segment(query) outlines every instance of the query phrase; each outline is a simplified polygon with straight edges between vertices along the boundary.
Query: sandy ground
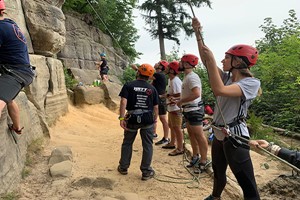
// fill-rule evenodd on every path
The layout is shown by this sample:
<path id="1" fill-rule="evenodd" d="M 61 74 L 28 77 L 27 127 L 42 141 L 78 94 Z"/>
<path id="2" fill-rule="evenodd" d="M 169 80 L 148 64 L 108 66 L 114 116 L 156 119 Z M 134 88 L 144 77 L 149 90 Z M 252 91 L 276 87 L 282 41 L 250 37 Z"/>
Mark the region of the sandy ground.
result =
<path id="1" fill-rule="evenodd" d="M 22 183 L 19 191 L 21 199 L 105 199 L 121 199 L 117 195 L 126 193 L 135 194 L 135 198 L 127 198 L 130 199 L 167 200 L 191 200 L 202 199 L 211 193 L 213 181 L 211 177 L 205 172 L 199 176 L 192 176 L 183 166 L 187 164 L 181 156 L 171 157 L 167 155 L 170 150 L 166 150 L 154 145 L 153 167 L 156 172 L 156 178 L 146 181 L 141 181 L 141 173 L 139 169 L 142 154 L 141 141 L 138 135 L 134 144 L 132 160 L 128 175 L 120 175 L 117 170 L 123 136 L 123 131 L 119 125 L 118 114 L 107 109 L 103 104 L 82 107 L 80 108 L 69 106 L 69 113 L 58 120 L 55 126 L 51 128 L 51 138 L 49 143 L 45 148 L 43 155 L 39 160 L 29 176 Z M 69 178 L 54 179 L 49 176 L 48 171 L 47 160 L 53 149 L 59 146 L 69 146 L 73 153 L 73 165 L 72 176 Z M 291 173 L 289 169 L 276 162 L 268 157 L 262 156 L 253 151 L 251 152 L 258 186 L 260 187 L 282 174 L 286 174 Z M 222 195 L 223 199 L 235 199 L 234 195 L 239 194 L 239 189 L 234 188 L 235 179 L 228 168 L 229 182 L 234 183 L 227 185 L 225 190 Z M 107 181 L 107 185 L 84 184 L 85 178 Z M 162 128 L 159 122 L 158 131 L 159 135 L 162 136 Z M 266 162 L 268 163 L 269 169 L 264 168 Z M 192 180 L 196 178 L 200 181 Z"/>

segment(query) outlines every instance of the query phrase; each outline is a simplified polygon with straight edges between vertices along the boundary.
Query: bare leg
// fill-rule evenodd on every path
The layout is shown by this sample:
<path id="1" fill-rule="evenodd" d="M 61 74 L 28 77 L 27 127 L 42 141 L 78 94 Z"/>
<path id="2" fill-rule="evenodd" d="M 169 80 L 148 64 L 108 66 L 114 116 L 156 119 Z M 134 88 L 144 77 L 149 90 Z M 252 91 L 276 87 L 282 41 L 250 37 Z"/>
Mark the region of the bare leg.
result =
<path id="1" fill-rule="evenodd" d="M 205 163 L 207 159 L 208 143 L 203 131 L 203 127 L 201 126 L 189 126 L 191 127 L 190 129 L 196 141 L 198 147 L 200 151 L 201 159 L 200 161 L 201 163 Z"/>
<path id="2" fill-rule="evenodd" d="M 2 113 L 2 112 L 4 108 L 6 105 L 6 103 L 2 100 L 0 100 L 0 118 Z"/>
<path id="3" fill-rule="evenodd" d="M 176 136 L 175 132 L 174 127 L 170 127 L 171 136 L 171 140 L 170 141 L 169 146 L 175 146 L 176 140 L 177 139 Z"/>
<path id="4" fill-rule="evenodd" d="M 199 154 L 199 150 L 200 150 L 197 142 L 196 139 L 193 129 L 193 127 L 188 124 L 190 123 L 186 123 L 189 136 L 189 137 L 191 144 L 193 152 L 193 156 L 197 156 Z"/>
<path id="5" fill-rule="evenodd" d="M 182 151 L 183 149 L 183 134 L 181 130 L 181 126 L 174 126 L 173 129 L 175 133 L 176 137 L 177 147 L 177 149 Z"/>
<path id="6" fill-rule="evenodd" d="M 20 115 L 18 106 L 14 100 L 13 100 L 7 104 L 8 113 L 13 123 L 13 128 L 17 130 L 20 130 L 21 129 L 20 124 Z"/>
<path id="7" fill-rule="evenodd" d="M 167 115 L 159 115 L 159 118 L 163 126 L 164 136 L 165 139 L 167 139 L 169 134 L 169 128 L 167 120 Z"/>

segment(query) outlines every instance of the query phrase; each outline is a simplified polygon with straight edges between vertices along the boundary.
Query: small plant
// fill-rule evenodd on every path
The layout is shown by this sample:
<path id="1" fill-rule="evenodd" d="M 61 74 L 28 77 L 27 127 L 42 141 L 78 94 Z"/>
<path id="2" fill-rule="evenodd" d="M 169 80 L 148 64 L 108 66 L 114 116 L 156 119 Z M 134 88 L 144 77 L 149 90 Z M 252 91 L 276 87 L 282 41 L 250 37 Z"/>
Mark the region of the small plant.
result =
<path id="1" fill-rule="evenodd" d="M 29 176 L 30 172 L 31 174 L 31 169 L 29 169 L 29 168 L 25 166 L 22 171 L 21 175 L 22 179 L 24 179 Z"/>
<path id="2" fill-rule="evenodd" d="M 25 163 L 25 165 L 22 171 L 21 175 L 23 179 L 27 177 L 30 173 L 31 172 L 31 168 L 36 162 L 36 156 L 40 154 L 43 148 L 43 144 L 44 142 L 43 138 L 40 138 L 35 140 L 28 146 L 27 151 Z"/>
<path id="3" fill-rule="evenodd" d="M 11 192 L 7 193 L 3 195 L 0 196 L 0 199 L 3 200 L 16 200 L 20 198 L 19 194 L 16 192 Z"/>
<path id="4" fill-rule="evenodd" d="M 67 68 L 64 67 L 64 71 L 65 81 L 66 87 L 69 89 L 73 89 L 74 85 L 75 85 L 79 82 L 73 78 L 70 74 L 70 73 Z"/>

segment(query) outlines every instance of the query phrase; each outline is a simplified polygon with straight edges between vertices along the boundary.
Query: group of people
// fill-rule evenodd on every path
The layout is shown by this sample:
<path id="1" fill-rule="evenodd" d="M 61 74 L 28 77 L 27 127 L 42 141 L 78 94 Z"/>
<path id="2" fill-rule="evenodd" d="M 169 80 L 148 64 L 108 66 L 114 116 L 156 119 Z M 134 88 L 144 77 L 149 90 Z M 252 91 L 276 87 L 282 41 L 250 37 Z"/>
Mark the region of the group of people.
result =
<path id="1" fill-rule="evenodd" d="M 193 157 L 187 167 L 193 167 L 197 162 L 199 171 L 203 171 L 209 162 L 207 156 L 208 144 L 203 132 L 202 124 L 204 113 L 204 107 L 202 101 L 202 87 L 200 77 L 192 71 L 198 63 L 199 58 L 191 54 L 185 54 L 180 61 L 159 61 L 154 67 L 149 64 L 143 64 L 137 68 L 137 79 L 124 85 L 119 95 L 121 99 L 120 104 L 120 125 L 124 130 L 124 136 L 118 170 L 121 174 L 127 175 L 131 160 L 133 143 L 139 129 L 142 140 L 143 152 L 140 168 L 142 172 L 142 180 L 148 180 L 156 174 L 151 165 L 153 153 L 153 138 L 157 137 L 156 130 L 156 125 L 158 118 L 162 122 L 164 134 L 162 139 L 155 144 L 165 144 L 163 148 L 174 149 L 168 155 L 173 156 L 183 154 L 183 134 L 181 130 L 183 115 L 193 150 Z M 210 84 L 218 105 L 214 108 L 213 124 L 214 138 L 212 144 L 212 165 L 214 173 L 213 191 L 205 200 L 220 199 L 226 183 L 226 170 L 229 165 L 243 191 L 244 199 L 260 199 L 255 179 L 253 167 L 249 151 L 249 145 L 260 146 L 300 168 L 300 153 L 283 148 L 263 140 L 251 140 L 245 120 L 250 103 L 257 95 L 261 82 L 253 76 L 249 69 L 256 64 L 258 52 L 255 48 L 248 45 L 241 44 L 233 46 L 225 52 L 225 57 L 222 61 L 223 69 L 218 68 L 213 53 L 203 42 L 201 34 L 202 28 L 198 19 L 194 17 L 192 23 L 194 29 L 201 60 L 208 70 Z M 31 66 L 25 37 L 16 23 L 4 17 L 6 8 L 4 1 L 0 0 L 0 116 L 6 105 L 12 121 L 8 128 L 18 134 L 21 134 L 23 128 L 20 124 L 19 109 L 14 100 L 22 88 L 32 83 L 35 75 L 35 68 Z M 105 53 L 100 53 L 101 61 L 95 64 L 99 67 L 101 79 L 106 81 L 108 70 Z M 177 76 L 181 71 L 185 74 L 182 82 Z M 169 75 L 168 86 L 166 87 L 167 82 L 165 74 Z M 171 141 L 169 137 L 169 128 L 171 133 Z M 152 85 L 148 82 L 152 78 Z M 244 139 L 239 141 L 239 137 Z M 249 144 L 244 142 L 249 140 Z"/>
<path id="2" fill-rule="evenodd" d="M 198 57 L 191 54 L 185 54 L 179 62 L 175 61 L 169 63 L 161 61 L 155 65 L 155 70 L 150 64 L 143 64 L 137 69 L 138 79 L 124 85 L 120 94 L 121 98 L 120 116 L 119 118 L 121 127 L 125 129 L 118 171 L 122 174 L 126 174 L 129 167 L 132 153 L 132 145 L 138 129 L 141 129 L 141 134 L 143 149 L 141 168 L 143 181 L 153 177 L 155 173 L 151 166 L 153 151 L 153 138 L 156 133 L 155 129 L 158 115 L 162 122 L 164 131 L 164 135 L 160 143 L 166 143 L 165 147 L 176 148 L 170 155 L 180 155 L 183 151 L 181 125 L 181 109 L 192 145 L 193 157 L 189 166 L 198 163 L 199 170 L 203 170 L 208 163 L 207 154 L 208 147 L 207 140 L 203 133 L 202 124 L 204 113 L 204 108 L 201 99 L 201 81 L 199 77 L 193 70 L 198 63 Z M 225 52 L 225 57 L 221 62 L 224 70 L 218 68 L 213 53 L 203 42 L 201 34 L 202 28 L 198 19 L 193 17 L 192 25 L 196 36 L 200 57 L 208 72 L 210 85 L 215 96 L 217 105 L 214 110 L 213 125 L 214 138 L 212 144 L 212 166 L 214 173 L 213 191 L 205 200 L 220 199 L 226 183 L 226 172 L 228 164 L 243 191 L 244 199 L 260 199 L 257 187 L 252 163 L 249 151 L 250 145 L 262 147 L 292 163 L 299 166 L 300 160 L 299 152 L 287 150 L 276 145 L 271 145 L 263 140 L 250 140 L 249 132 L 245 121 L 249 105 L 257 95 L 260 87 L 260 80 L 254 77 L 250 70 L 256 63 L 258 58 L 258 50 L 251 46 L 242 44 L 234 45 Z M 157 81 L 161 76 L 163 70 L 169 75 L 169 82 L 167 90 L 157 89 Z M 143 124 L 141 119 L 150 109 L 153 120 L 147 124 Z M 168 118 L 168 124 L 165 116 L 166 111 L 162 109 L 162 104 L 167 104 Z M 177 75 L 181 71 L 185 74 L 182 83 Z M 168 140 L 168 130 L 165 125 L 166 123 L 171 131 L 171 141 Z M 154 77 L 153 85 L 146 81 Z M 130 121 L 131 117 L 135 120 Z"/>

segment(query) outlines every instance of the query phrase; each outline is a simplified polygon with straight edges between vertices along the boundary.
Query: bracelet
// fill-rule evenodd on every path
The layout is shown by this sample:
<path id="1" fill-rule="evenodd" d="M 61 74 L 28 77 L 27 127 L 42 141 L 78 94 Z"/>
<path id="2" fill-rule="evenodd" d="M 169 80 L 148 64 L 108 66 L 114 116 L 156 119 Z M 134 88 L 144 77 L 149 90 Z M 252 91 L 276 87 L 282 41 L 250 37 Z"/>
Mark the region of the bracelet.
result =
<path id="1" fill-rule="evenodd" d="M 124 117 L 120 117 L 119 115 L 118 119 L 121 121 L 125 120 L 125 118 Z"/>

